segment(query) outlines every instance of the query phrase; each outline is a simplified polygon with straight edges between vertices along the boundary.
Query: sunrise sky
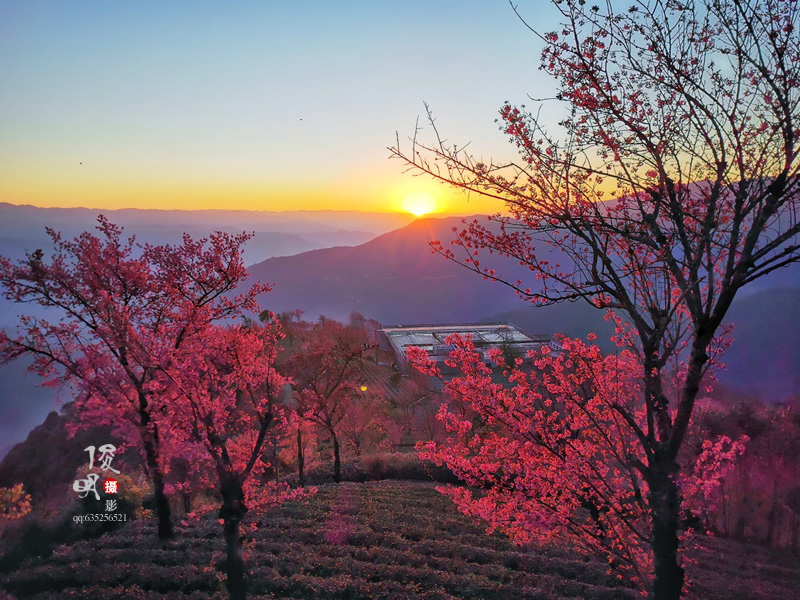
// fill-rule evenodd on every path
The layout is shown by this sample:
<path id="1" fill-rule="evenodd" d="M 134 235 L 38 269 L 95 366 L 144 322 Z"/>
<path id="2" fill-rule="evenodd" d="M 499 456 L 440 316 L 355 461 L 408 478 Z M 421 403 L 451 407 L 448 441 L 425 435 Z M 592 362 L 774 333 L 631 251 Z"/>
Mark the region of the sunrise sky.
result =
<path id="1" fill-rule="evenodd" d="M 446 139 L 485 157 L 513 157 L 513 150 L 494 121 L 503 101 L 532 104 L 526 96 L 552 96 L 552 82 L 538 70 L 539 42 L 520 22 L 506 0 L 373 2 L 205 2 L 0 0 L 0 201 L 41 206 L 83 206 L 93 208 L 216 208 L 266 210 L 327 209 L 439 211 L 453 213 L 495 212 L 498 203 L 463 196 L 429 180 L 404 174 L 401 162 L 387 158 L 397 130 L 403 143 L 411 134 L 427 100 L 437 117 L 437 126 Z M 553 8 L 533 1 L 521 4 L 521 12 L 542 31 L 555 28 Z"/>

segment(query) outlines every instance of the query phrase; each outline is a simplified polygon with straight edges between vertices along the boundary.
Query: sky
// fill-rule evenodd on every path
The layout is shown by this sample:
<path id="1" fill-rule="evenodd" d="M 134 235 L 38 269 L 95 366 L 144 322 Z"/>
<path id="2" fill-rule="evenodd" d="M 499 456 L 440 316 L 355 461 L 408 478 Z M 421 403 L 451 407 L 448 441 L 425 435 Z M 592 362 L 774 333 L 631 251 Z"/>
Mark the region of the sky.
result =
<path id="1" fill-rule="evenodd" d="M 410 175 L 399 160 L 389 160 L 388 146 L 409 143 L 418 115 L 424 123 L 424 101 L 430 105 L 442 136 L 484 158 L 512 158 L 514 151 L 494 121 L 504 100 L 517 104 L 553 94 L 553 84 L 538 68 L 541 42 L 522 24 L 506 0 L 341 1 L 241 2 L 110 0 L 0 0 L 0 201 L 49 207 L 289 210 L 429 210 L 457 214 L 496 212 L 502 208 L 496 201 L 469 198 L 429 179 Z M 557 26 L 553 7 L 532 0 L 520 2 L 520 13 L 544 32 Z"/>

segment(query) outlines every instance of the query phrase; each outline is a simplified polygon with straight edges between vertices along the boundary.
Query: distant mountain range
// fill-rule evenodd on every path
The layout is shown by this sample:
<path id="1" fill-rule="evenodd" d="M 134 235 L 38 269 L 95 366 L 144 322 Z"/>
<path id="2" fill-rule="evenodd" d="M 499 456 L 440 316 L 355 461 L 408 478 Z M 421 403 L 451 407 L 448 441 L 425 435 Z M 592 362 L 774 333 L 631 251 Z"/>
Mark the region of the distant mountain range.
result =
<path id="1" fill-rule="evenodd" d="M 58 230 L 67 238 L 72 238 L 84 231 L 93 229 L 98 215 L 102 213 L 112 222 L 125 228 L 125 234 L 134 235 L 140 243 L 158 244 L 179 242 L 184 232 L 196 238 L 204 237 L 217 230 L 238 233 L 245 231 L 256 234 L 245 247 L 245 260 L 249 265 L 274 256 L 287 256 L 310 250 L 334 246 L 349 246 L 362 244 L 378 235 L 405 225 L 414 219 L 413 215 L 402 213 L 378 213 L 354 211 L 290 211 L 284 212 L 205 210 L 200 211 L 123 209 L 109 210 L 78 208 L 43 208 L 0 203 L 0 254 L 16 258 L 24 257 L 24 252 L 47 246 L 49 239 L 44 231 L 47 226 Z"/>
<path id="2" fill-rule="evenodd" d="M 487 280 L 431 252 L 428 242 L 435 239 L 446 242 L 453 237 L 452 228 L 461 226 L 461 218 L 425 218 L 406 224 L 408 215 L 396 218 L 397 227 L 358 245 L 315 249 L 288 256 L 274 256 L 250 266 L 251 279 L 276 285 L 273 291 L 260 297 L 261 306 L 277 312 L 301 309 L 310 320 L 322 315 L 345 320 L 354 310 L 385 325 L 458 322 L 509 321 L 530 333 L 550 335 L 557 332 L 579 337 L 593 331 L 606 341 L 612 331 L 600 312 L 582 302 L 536 308 L 518 299 L 508 287 Z M 800 392 L 800 266 L 782 269 L 745 290 L 731 308 L 730 320 L 735 323 L 734 343 L 724 357 L 729 369 L 719 375 L 721 384 L 742 394 L 761 396 L 767 401 L 784 400 Z M 0 457 L 55 407 L 52 390 L 32 389 L 33 376 L 25 376 L 19 363 L 0 370 Z M 359 227 L 373 231 L 389 226 L 395 217 L 357 213 L 257 213 L 247 230 L 263 222 L 283 223 L 290 227 L 313 224 L 318 234 L 353 240 Z M 127 232 L 141 237 L 179 234 L 182 227 L 195 231 L 210 224 L 193 213 L 170 211 L 156 212 L 158 226 L 154 225 L 153 211 L 133 211 L 129 223 L 120 210 L 109 217 L 126 225 Z M 33 226 L 18 212 L 16 225 L 3 220 L 4 215 L 15 211 L 0 203 L 0 246 L 22 239 Z M 495 256 L 481 259 L 506 277 L 531 281 L 532 273 L 513 262 Z M 297 235 L 307 241 L 312 235 L 281 233 L 263 233 L 262 248 L 292 246 L 283 236 Z M 75 224 L 65 219 L 52 221 L 61 228 L 68 226 L 87 228 L 94 217 L 85 212 Z M 10 326 L 17 308 L 1 304 L 0 326 Z M 219 226 L 240 228 L 242 221 L 221 221 L 222 214 L 244 220 L 245 215 L 220 211 Z M 20 207 L 29 210 L 40 228 L 46 217 L 31 207 Z"/>

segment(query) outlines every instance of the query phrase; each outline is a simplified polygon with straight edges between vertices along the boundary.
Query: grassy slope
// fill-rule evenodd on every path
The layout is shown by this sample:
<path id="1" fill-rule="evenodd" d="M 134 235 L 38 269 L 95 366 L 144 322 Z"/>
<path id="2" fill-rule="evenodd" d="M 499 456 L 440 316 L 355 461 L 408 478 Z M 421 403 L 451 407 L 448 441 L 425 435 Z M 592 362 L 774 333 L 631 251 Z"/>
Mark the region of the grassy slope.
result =
<path id="1" fill-rule="evenodd" d="M 605 573 L 604 564 L 555 548 L 521 551 L 499 535 L 487 536 L 482 528 L 458 515 L 448 501 L 436 493 L 432 484 L 404 482 L 380 482 L 360 484 L 325 485 L 309 503 L 292 503 L 276 509 L 261 521 L 248 565 L 252 572 L 251 593 L 258 598 L 437 598 L 528 598 L 553 600 L 557 598 L 623 599 L 640 597 Z M 177 599 L 224 598 L 223 587 L 210 565 L 222 547 L 218 523 L 210 519 L 206 525 L 184 529 L 176 541 L 164 544 L 155 541 L 153 524 L 133 523 L 118 532 L 96 539 L 57 548 L 51 558 L 28 560 L 18 571 L 1 576 L 2 586 L 20 599 L 110 598 Z M 791 598 L 800 585 L 800 567 L 795 560 L 792 568 L 769 563 L 762 549 L 713 540 L 698 555 L 698 564 L 693 569 L 695 597 L 714 599 Z"/>

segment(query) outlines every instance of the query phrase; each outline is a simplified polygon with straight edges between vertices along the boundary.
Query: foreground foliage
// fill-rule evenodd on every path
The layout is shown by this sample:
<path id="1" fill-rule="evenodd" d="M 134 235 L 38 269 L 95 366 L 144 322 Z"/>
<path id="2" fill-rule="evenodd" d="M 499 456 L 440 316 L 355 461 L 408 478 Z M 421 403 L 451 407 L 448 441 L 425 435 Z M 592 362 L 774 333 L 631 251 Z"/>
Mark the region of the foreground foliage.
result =
<path id="1" fill-rule="evenodd" d="M 562 539 L 587 551 L 607 558 L 610 567 L 646 589 L 653 567 L 650 545 L 653 535 L 649 502 L 651 483 L 643 473 L 646 457 L 636 440 L 637 432 L 646 427 L 641 399 L 641 368 L 634 354 L 624 348 L 617 354 L 603 355 L 597 346 L 561 337 L 559 353 L 547 347 L 531 356 L 534 364 L 523 369 L 523 358 L 507 365 L 500 349 L 488 352 L 507 380 L 499 383 L 470 339 L 454 336 L 448 340 L 454 347 L 449 363 L 458 367 L 462 373 L 445 384 L 451 402 L 442 406 L 438 416 L 449 432 L 446 442 L 419 444 L 422 458 L 445 466 L 474 489 L 460 487 L 440 488 L 466 514 L 480 518 L 519 541 Z M 704 439 L 699 457 L 691 456 L 687 462 L 696 465 L 677 480 L 684 497 L 684 517 L 696 520 L 713 510 L 721 482 L 745 448 L 746 436 L 735 442 L 725 435 L 714 440 Z M 439 377 L 438 367 L 420 348 L 411 348 L 408 355 L 417 368 Z M 692 532 L 692 525 L 683 525 L 685 546 Z"/>
<path id="2" fill-rule="evenodd" d="M 325 485 L 309 502 L 286 504 L 273 510 L 262 521 L 248 546 L 252 596 L 259 598 L 375 598 L 398 599 L 502 598 L 624 600 L 638 598 L 639 594 L 606 574 L 606 565 L 555 546 L 520 549 L 500 535 L 487 536 L 483 529 L 452 510 L 447 500 L 429 483 L 376 482 L 364 484 Z M 154 538 L 152 523 L 134 524 L 101 538 L 58 547 L 49 559 L 32 559 L 0 579 L 0 586 L 19 600 L 61 600 L 66 598 L 195 600 L 224 597 L 223 587 L 210 563 L 221 558 L 220 526 L 214 519 L 182 529 L 176 541 L 160 542 Z M 691 592 L 698 598 L 740 600 L 759 598 L 769 600 L 789 597 L 800 582 L 800 566 L 796 558 L 785 566 L 773 563 L 761 548 L 709 539 L 690 572 L 697 583 Z"/>
<path id="3" fill-rule="evenodd" d="M 0 488 L 0 518 L 7 519 L 20 519 L 29 513 L 31 509 L 30 502 L 31 498 L 29 494 L 25 493 L 23 484 L 18 484 L 8 488 L 4 487 Z"/>
<path id="4" fill-rule="evenodd" d="M 449 246 L 433 241 L 434 250 L 485 277 L 505 283 L 523 298 L 537 305 L 584 299 L 601 308 L 613 308 L 631 324 L 635 334 L 630 347 L 642 365 L 640 405 L 613 407 L 634 433 L 639 463 L 630 463 L 647 484 L 646 500 L 651 533 L 644 536 L 653 560 L 644 584 L 655 600 L 678 600 L 683 594 L 682 535 L 685 494 L 680 456 L 707 373 L 724 347 L 725 319 L 735 298 L 745 286 L 800 259 L 800 126 L 800 10 L 795 0 L 645 0 L 624 4 L 553 0 L 562 21 L 561 30 L 536 34 L 543 42 L 540 67 L 556 81 L 556 99 L 567 108 L 555 134 L 537 112 L 506 104 L 500 110 L 501 128 L 520 152 L 516 161 L 486 162 L 441 139 L 431 116 L 432 140 L 413 139 L 410 149 L 389 149 L 413 170 L 423 172 L 470 193 L 484 194 L 504 202 L 505 213 L 496 215 L 488 227 L 476 220 L 457 233 Z M 517 277 L 486 265 L 492 253 L 530 270 L 529 276 Z"/>
<path id="5" fill-rule="evenodd" d="M 8 301 L 39 308 L 21 316 L 15 333 L 0 331 L 0 365 L 23 356 L 32 359 L 29 369 L 46 379 L 44 384 L 59 387 L 71 386 L 76 392 L 76 428 L 103 425 L 113 426 L 116 434 L 142 453 L 153 487 L 159 523 L 158 536 L 165 539 L 173 535 L 170 506 L 165 490 L 159 416 L 154 410 L 154 383 L 170 354 L 181 352 L 182 345 L 211 325 L 256 309 L 255 296 L 269 288 L 256 284 L 240 296 L 230 296 L 247 275 L 242 258 L 242 246 L 250 236 L 246 234 L 235 236 L 218 232 L 206 239 L 194 240 L 185 234 L 180 245 L 137 245 L 134 236 L 125 240 L 122 229 L 100 214 L 96 233 L 86 231 L 70 242 L 54 229 L 47 229 L 52 245 L 52 253 L 38 249 L 16 264 L 0 255 L 0 287 Z"/>
<path id="6" fill-rule="evenodd" d="M 87 231 L 70 242 L 48 228 L 54 251 L 47 257 L 38 249 L 16 265 L 0 256 L 0 284 L 7 298 L 21 304 L 34 303 L 45 309 L 46 317 L 22 315 L 15 334 L 0 331 L 0 364 L 24 356 L 34 359 L 29 369 L 47 378 L 46 385 L 73 386 L 77 392 L 74 429 L 100 424 L 113 426 L 116 434 L 141 453 L 152 484 L 161 540 L 173 537 L 173 526 L 165 479 L 182 492 L 196 485 L 220 491 L 219 517 L 225 524 L 227 583 L 232 600 L 242 600 L 247 596 L 239 533 L 247 510 L 260 505 L 272 505 L 301 493 L 284 487 L 258 485 L 270 464 L 264 456 L 268 440 L 279 436 L 285 422 L 276 402 L 288 380 L 276 373 L 274 363 L 282 335 L 276 322 L 256 328 L 230 325 L 231 321 L 259 311 L 255 297 L 271 288 L 257 283 L 237 297 L 233 295 L 247 277 L 241 249 L 250 234 L 234 236 L 219 232 L 197 242 L 185 234 L 180 246 L 138 246 L 133 237 L 124 242 L 121 229 L 99 215 L 96 235 Z M 20 499 L 1 500 L 3 513 L 25 510 Z M 193 466 L 179 473 L 173 463 Z M 20 505 L 12 510 L 3 508 L 10 502 Z"/>
<path id="7" fill-rule="evenodd" d="M 248 510 L 273 506 L 287 499 L 300 497 L 306 492 L 302 489 L 289 489 L 286 485 L 264 483 L 264 476 L 270 464 L 263 454 L 269 438 L 279 437 L 285 428 L 285 420 L 276 403 L 281 390 L 288 381 L 275 372 L 274 364 L 280 332 L 276 325 L 257 328 L 209 326 L 185 344 L 162 369 L 163 376 L 158 382 L 158 401 L 163 407 L 162 429 L 174 456 L 180 456 L 190 465 L 193 477 L 206 476 L 206 489 L 218 489 L 220 498 L 218 516 L 223 523 L 226 543 L 226 583 L 232 600 L 243 600 L 246 596 L 245 569 L 241 546 L 241 530 Z"/>

